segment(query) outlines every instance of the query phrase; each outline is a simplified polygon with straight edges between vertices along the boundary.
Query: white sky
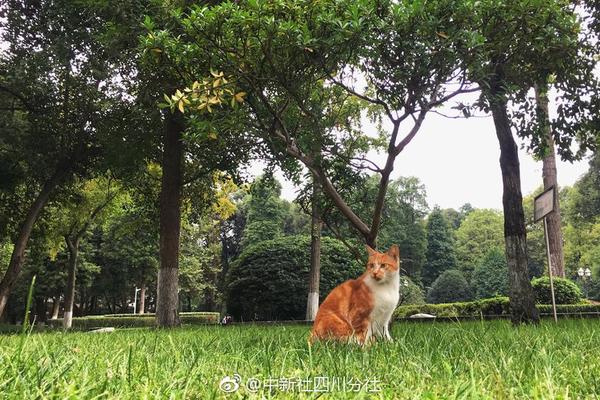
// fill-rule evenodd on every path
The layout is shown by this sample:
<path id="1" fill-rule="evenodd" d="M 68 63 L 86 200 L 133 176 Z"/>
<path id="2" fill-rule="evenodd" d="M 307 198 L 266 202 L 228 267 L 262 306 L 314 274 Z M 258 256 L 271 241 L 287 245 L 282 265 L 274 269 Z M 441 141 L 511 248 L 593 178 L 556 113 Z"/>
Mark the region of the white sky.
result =
<path id="1" fill-rule="evenodd" d="M 417 176 L 426 187 L 429 206 L 438 205 L 443 208 L 458 208 L 466 202 L 477 208 L 489 208 L 502 209 L 502 180 L 499 162 L 500 153 L 492 118 L 449 119 L 429 113 L 420 131 L 412 141 L 397 158 L 392 177 L 405 176 Z M 520 157 L 522 188 L 523 195 L 527 195 L 542 184 L 542 163 L 536 161 L 525 150 L 520 150 Z M 558 182 L 561 186 L 571 185 L 588 169 L 587 159 L 573 164 L 557 160 Z M 277 176 L 283 185 L 283 197 L 289 200 L 294 200 L 296 189 L 291 182 L 286 181 L 280 172 Z M 252 174 L 260 174 L 262 170 L 261 163 L 256 163 L 249 169 Z M 383 166 L 384 155 L 376 158 Z M 373 128 L 366 127 L 367 131 Z"/>

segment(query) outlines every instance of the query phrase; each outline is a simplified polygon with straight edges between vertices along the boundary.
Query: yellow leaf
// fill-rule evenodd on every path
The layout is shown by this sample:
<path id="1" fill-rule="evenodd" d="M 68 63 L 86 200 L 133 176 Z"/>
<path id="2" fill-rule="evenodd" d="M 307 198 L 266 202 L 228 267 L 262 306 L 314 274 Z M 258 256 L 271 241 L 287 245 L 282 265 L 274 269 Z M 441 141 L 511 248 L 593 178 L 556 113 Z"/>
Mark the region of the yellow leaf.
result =
<path id="1" fill-rule="evenodd" d="M 234 98 L 238 103 L 242 103 L 243 101 L 243 99 L 246 94 L 246 92 L 240 92 L 236 94 L 235 94 Z"/>
<path id="2" fill-rule="evenodd" d="M 449 38 L 448 34 L 447 34 L 444 32 L 437 32 L 437 35 L 445 39 L 448 39 Z"/>
<path id="3" fill-rule="evenodd" d="M 178 107 L 181 113 L 184 113 L 184 103 L 183 101 L 179 101 L 178 103 Z"/>
<path id="4" fill-rule="evenodd" d="M 217 139 L 217 134 L 214 132 L 209 132 L 208 135 L 209 138 L 214 140 Z"/>
<path id="5" fill-rule="evenodd" d="M 217 72 L 211 69 L 210 72 L 213 77 L 218 78 L 222 77 L 223 76 L 223 72 Z"/>

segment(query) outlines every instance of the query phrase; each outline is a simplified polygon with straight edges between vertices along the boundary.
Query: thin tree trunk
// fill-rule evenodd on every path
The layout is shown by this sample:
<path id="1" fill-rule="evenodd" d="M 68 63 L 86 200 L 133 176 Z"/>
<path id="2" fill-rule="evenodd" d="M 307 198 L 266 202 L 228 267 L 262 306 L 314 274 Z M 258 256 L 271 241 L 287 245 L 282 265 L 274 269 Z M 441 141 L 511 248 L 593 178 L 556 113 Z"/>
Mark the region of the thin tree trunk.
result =
<path id="1" fill-rule="evenodd" d="M 548 147 L 546 155 L 543 160 L 543 176 L 544 190 L 553 186 L 555 187 L 554 206 L 554 212 L 550 213 L 546 218 L 550 257 L 552 268 L 552 272 L 554 276 L 565 277 L 564 261 L 563 242 L 561 223 L 560 202 L 559 203 L 556 161 L 554 141 L 549 120 L 548 106 L 547 87 L 543 88 L 536 85 L 535 90 L 537 103 L 542 115 L 544 119 L 546 142 Z"/>
<path id="2" fill-rule="evenodd" d="M 166 113 L 162 173 L 162 183 L 160 199 L 160 267 L 158 277 L 156 315 L 156 322 L 159 327 L 174 327 L 180 324 L 178 313 L 178 265 L 180 238 L 180 224 L 181 212 L 183 148 L 182 135 L 184 128 L 183 116 L 178 113 Z"/>
<path id="3" fill-rule="evenodd" d="M 55 172 L 45 183 L 37 197 L 31 205 L 23 223 L 20 228 L 17 240 L 16 240 L 8 267 L 0 284 L 0 317 L 3 314 L 9 295 L 17 280 L 25 259 L 25 251 L 34 225 L 40 213 L 48 201 L 50 195 L 57 185 L 61 182 L 68 172 L 67 168 L 59 166 Z"/>
<path id="4" fill-rule="evenodd" d="M 514 325 L 525 322 L 539 322 L 538 312 L 535 306 L 533 291 L 529 280 L 526 239 L 526 233 L 520 179 L 520 168 L 518 156 L 518 149 L 511 132 L 506 105 L 506 101 L 502 99 L 503 93 L 500 86 L 492 87 L 492 95 L 491 107 L 497 136 L 500 146 L 500 165 L 502 170 L 505 248 L 509 274 L 509 292 L 511 315 L 511 319 Z"/>
<path id="5" fill-rule="evenodd" d="M 35 297 L 35 321 L 39 323 L 40 322 L 45 323 L 47 319 L 46 303 L 46 299 L 43 297 Z"/>
<path id="6" fill-rule="evenodd" d="M 68 237 L 65 237 L 69 253 L 68 268 L 68 277 L 65 295 L 63 325 L 63 329 L 70 329 L 72 326 L 73 311 L 74 307 L 75 292 L 76 274 L 78 258 L 79 237 L 73 240 Z"/>
<path id="7" fill-rule="evenodd" d="M 141 286 L 140 293 L 139 297 L 140 295 L 138 306 L 138 314 L 144 314 L 145 312 L 145 302 L 146 288 L 145 284 Z"/>
<path id="8" fill-rule="evenodd" d="M 51 319 L 54 320 L 58 318 L 60 309 L 60 297 L 58 296 L 53 298 L 53 303 Z"/>
<path id="9" fill-rule="evenodd" d="M 319 296 L 321 244 L 321 236 L 322 222 L 320 216 L 319 204 L 320 188 L 318 181 L 313 177 L 312 209 L 311 212 L 311 266 L 309 274 L 309 284 L 306 313 L 306 320 L 314 321 L 319 307 Z"/>

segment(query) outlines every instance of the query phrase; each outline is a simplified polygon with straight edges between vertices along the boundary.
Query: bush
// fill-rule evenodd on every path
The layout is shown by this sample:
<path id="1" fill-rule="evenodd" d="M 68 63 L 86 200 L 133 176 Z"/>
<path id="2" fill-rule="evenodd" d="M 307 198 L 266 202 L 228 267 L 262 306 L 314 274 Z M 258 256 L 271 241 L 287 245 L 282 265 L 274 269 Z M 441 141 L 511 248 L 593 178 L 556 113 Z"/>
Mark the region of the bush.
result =
<path id="1" fill-rule="evenodd" d="M 473 285 L 476 297 L 481 299 L 490 298 L 496 296 L 506 296 L 508 293 L 508 270 L 505 255 L 501 249 L 494 247 L 487 253 L 481 262 L 476 268 L 473 275 Z"/>
<path id="2" fill-rule="evenodd" d="M 470 287 L 463 274 L 457 270 L 448 270 L 441 274 L 433 283 L 428 295 L 428 302 L 433 303 L 441 303 L 462 302 L 467 301 L 472 299 L 472 292 Z"/>
<path id="3" fill-rule="evenodd" d="M 79 317 L 73 318 L 72 327 L 75 329 L 88 329 L 106 327 L 126 328 L 141 327 L 150 327 L 155 326 L 155 318 L 154 314 L 116 314 L 112 315 L 103 315 Z M 219 313 L 215 312 L 193 312 L 191 313 L 180 313 L 179 316 L 182 324 L 196 325 L 215 324 L 219 323 Z M 63 319 L 47 320 L 48 324 L 55 327 L 62 327 Z"/>
<path id="4" fill-rule="evenodd" d="M 581 290 L 575 283 L 568 279 L 555 277 L 553 280 L 556 304 L 575 304 L 579 303 L 583 300 L 583 296 Z M 541 304 L 552 304 L 549 277 L 542 277 L 540 278 L 533 279 L 531 283 L 536 297 L 536 303 Z"/>
<path id="5" fill-rule="evenodd" d="M 477 317 L 483 315 L 505 315 L 509 314 L 509 301 L 507 297 L 496 297 L 494 298 L 486 299 L 469 302 L 463 302 L 419 305 L 413 305 L 401 306 L 396 309 L 394 316 L 396 318 L 407 318 L 414 314 L 423 313 L 434 315 L 438 317 Z"/>
<path id="6" fill-rule="evenodd" d="M 473 317 L 510 315 L 509 299 L 506 297 L 494 297 L 496 298 L 485 299 L 469 302 L 463 302 L 440 304 L 410 305 L 401 306 L 397 308 L 394 314 L 394 318 L 399 319 L 407 318 L 414 314 L 425 313 L 441 317 L 457 318 L 458 317 Z M 596 304 L 568 304 L 564 305 L 557 305 L 557 313 L 561 314 L 594 313 L 600 313 L 600 305 Z M 552 305 L 543 304 L 545 305 L 537 305 L 538 310 L 541 314 L 552 315 Z"/>
<path id="7" fill-rule="evenodd" d="M 425 300 L 423 290 L 409 278 L 405 276 L 401 276 L 400 281 L 400 292 L 399 305 L 406 305 L 425 304 Z"/>
<path id="8" fill-rule="evenodd" d="M 282 237 L 267 241 L 263 241 L 247 248 L 233 264 L 228 274 L 228 282 L 226 296 L 228 311 L 236 320 L 281 320 L 305 318 L 308 284 L 308 275 L 310 264 L 310 236 L 299 235 Z M 322 241 L 321 264 L 320 301 L 336 286 L 346 280 L 358 277 L 365 268 L 356 262 L 345 246 L 340 241 L 323 236 Z"/>

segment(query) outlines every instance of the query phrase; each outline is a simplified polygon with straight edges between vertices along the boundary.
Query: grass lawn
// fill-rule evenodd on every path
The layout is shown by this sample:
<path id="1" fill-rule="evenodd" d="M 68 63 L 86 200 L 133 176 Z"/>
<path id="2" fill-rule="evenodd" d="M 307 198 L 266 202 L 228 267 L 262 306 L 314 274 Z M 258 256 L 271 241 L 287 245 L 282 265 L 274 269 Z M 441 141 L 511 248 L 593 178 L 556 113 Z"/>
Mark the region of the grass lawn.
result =
<path id="1" fill-rule="evenodd" d="M 514 328 L 506 321 L 454 323 L 396 323 L 393 328 L 394 343 L 379 343 L 366 348 L 331 344 L 308 347 L 306 340 L 309 326 L 211 326 L 183 328 L 170 331 L 134 329 L 102 334 L 45 332 L 26 336 L 0 335 L 0 398 L 30 399 L 37 398 L 112 398 L 116 399 L 141 398 L 205 399 L 216 398 L 391 398 L 396 399 L 470 398 L 508 399 L 537 398 L 597 398 L 600 393 L 600 320 L 561 320 L 557 326 L 551 321 L 545 321 L 538 327 L 529 326 Z M 220 388 L 221 379 L 236 373 L 241 377 L 240 388 L 234 393 L 225 393 Z M 261 386 L 254 395 L 248 387 Z"/>

